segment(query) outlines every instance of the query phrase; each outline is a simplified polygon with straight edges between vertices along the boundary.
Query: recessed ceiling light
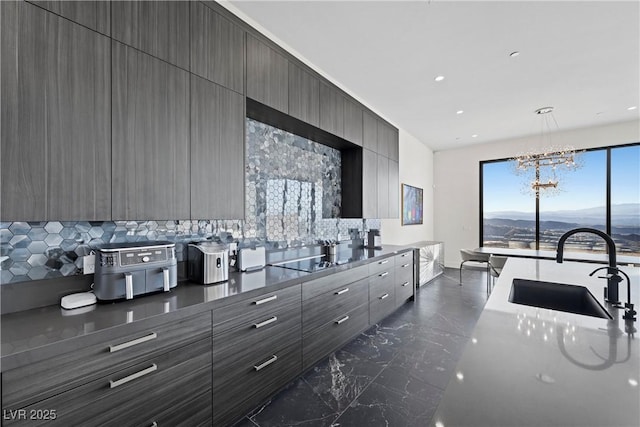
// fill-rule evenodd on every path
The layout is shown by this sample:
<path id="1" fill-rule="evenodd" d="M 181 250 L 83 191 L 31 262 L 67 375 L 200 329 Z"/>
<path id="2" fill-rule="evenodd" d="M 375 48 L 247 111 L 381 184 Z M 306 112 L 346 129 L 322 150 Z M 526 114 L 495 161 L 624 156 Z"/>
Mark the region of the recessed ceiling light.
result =
<path id="1" fill-rule="evenodd" d="M 520 55 L 520 52 L 518 51 L 514 51 L 510 53 L 509 56 L 512 57 L 516 57 Z"/>
<path id="2" fill-rule="evenodd" d="M 471 135 L 472 138 L 476 138 L 479 136 L 476 134 Z"/>
<path id="3" fill-rule="evenodd" d="M 437 82 L 439 82 L 443 80 L 444 80 L 444 76 L 440 75 L 438 76 L 436 76 L 434 80 Z"/>
<path id="4" fill-rule="evenodd" d="M 459 115 L 464 113 L 464 111 L 463 110 L 460 110 L 456 111 L 456 115 L 457 113 Z"/>
<path id="5" fill-rule="evenodd" d="M 631 111 L 634 110 L 635 110 L 639 107 L 635 106 L 630 106 L 632 107 L 628 107 L 627 110 Z"/>

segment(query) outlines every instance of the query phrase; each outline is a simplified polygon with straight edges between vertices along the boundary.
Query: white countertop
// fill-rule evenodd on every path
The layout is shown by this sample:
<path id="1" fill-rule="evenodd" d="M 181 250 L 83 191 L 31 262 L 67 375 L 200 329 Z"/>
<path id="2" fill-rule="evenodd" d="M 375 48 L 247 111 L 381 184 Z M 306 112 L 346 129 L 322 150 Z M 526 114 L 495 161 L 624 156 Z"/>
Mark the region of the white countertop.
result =
<path id="1" fill-rule="evenodd" d="M 588 275 L 598 266 L 574 262 L 557 263 L 553 261 L 516 258 L 509 258 L 479 320 L 432 422 L 436 427 L 465 426 L 640 426 L 640 349 L 638 337 L 628 333 L 628 327 L 639 329 L 640 322 L 626 323 L 622 318 L 622 311 L 604 303 L 603 290 L 607 281 Z M 521 278 L 586 286 L 615 319 L 610 320 L 510 303 L 508 299 L 513 278 Z M 633 299 L 637 311 L 640 298 L 640 268 L 621 267 L 631 278 Z M 626 282 L 620 282 L 620 300 L 626 302 L 627 295 Z"/>

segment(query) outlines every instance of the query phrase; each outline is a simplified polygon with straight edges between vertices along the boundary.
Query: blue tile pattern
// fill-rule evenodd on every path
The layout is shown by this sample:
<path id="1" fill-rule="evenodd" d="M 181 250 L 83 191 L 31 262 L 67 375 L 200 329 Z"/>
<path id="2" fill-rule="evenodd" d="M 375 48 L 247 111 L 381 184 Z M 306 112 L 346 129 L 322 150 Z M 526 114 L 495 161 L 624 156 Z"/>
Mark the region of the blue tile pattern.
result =
<path id="1" fill-rule="evenodd" d="M 341 193 L 341 159 L 339 151 L 284 131 L 250 119 L 246 119 L 247 140 L 246 153 L 246 220 L 194 220 L 89 222 L 85 221 L 15 222 L 0 222 L 0 284 L 69 276 L 82 273 L 82 257 L 89 254 L 94 247 L 100 244 L 165 240 L 176 242 L 177 261 L 185 261 L 187 243 L 195 240 L 214 239 L 225 242 L 238 241 L 241 246 L 258 242 L 270 248 L 298 247 L 329 239 L 348 239 L 350 230 L 363 231 L 382 227 L 379 219 L 340 219 Z"/>

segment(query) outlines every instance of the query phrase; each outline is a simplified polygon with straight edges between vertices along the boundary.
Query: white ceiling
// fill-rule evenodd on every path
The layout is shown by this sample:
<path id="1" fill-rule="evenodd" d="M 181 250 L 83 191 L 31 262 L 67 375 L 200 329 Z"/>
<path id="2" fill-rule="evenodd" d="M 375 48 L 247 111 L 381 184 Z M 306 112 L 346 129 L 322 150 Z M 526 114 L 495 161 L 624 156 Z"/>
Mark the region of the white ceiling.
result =
<path id="1" fill-rule="evenodd" d="M 239 1 L 230 2 L 225 5 L 253 24 L 259 24 L 328 78 L 388 120 L 435 150 L 444 150 L 479 143 L 541 133 L 541 118 L 533 113 L 538 107 L 553 106 L 559 131 L 637 119 L 640 110 L 626 110 L 640 104 L 640 1 L 502 1 Z M 446 77 L 440 84 L 433 80 L 438 74 Z M 513 50 L 521 53 L 517 58 L 508 57 Z"/>

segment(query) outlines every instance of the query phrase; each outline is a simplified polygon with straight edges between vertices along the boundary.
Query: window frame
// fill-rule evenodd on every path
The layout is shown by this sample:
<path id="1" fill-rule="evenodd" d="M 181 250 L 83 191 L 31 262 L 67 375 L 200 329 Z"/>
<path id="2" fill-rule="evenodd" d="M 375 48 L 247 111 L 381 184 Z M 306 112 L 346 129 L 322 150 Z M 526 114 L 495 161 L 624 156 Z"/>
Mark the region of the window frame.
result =
<path id="1" fill-rule="evenodd" d="M 605 222 L 606 233 L 611 236 L 611 153 L 614 149 L 635 146 L 640 146 L 640 142 L 629 143 L 611 146 L 595 147 L 579 150 L 584 152 L 605 150 L 606 154 L 605 158 L 606 166 L 605 215 L 606 215 Z M 479 161 L 479 247 L 483 247 L 484 241 L 484 180 L 483 173 L 485 164 L 495 163 L 499 162 L 512 161 L 513 157 L 484 160 Z M 539 199 L 535 198 L 535 234 L 536 250 L 539 250 L 540 238 L 540 206 Z M 533 249 L 524 249 L 527 250 L 535 250 Z"/>

